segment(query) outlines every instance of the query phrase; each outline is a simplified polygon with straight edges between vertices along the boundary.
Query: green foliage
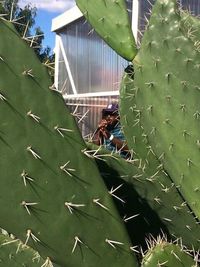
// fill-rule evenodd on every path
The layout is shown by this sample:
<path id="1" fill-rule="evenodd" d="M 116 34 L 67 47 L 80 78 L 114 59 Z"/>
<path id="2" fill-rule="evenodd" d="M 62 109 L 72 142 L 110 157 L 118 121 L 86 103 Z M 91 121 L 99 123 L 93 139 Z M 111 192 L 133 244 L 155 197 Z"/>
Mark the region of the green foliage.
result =
<path id="1" fill-rule="evenodd" d="M 35 22 L 35 18 L 37 13 L 37 9 L 29 4 L 26 5 L 23 9 L 19 7 L 18 2 L 20 1 L 18 0 L 3 0 L 5 1 L 1 1 L 0 5 L 1 9 L 0 9 L 2 14 L 5 14 L 4 18 L 11 21 L 14 20 L 17 22 L 14 24 L 17 30 L 20 34 L 22 37 L 24 34 L 26 25 L 28 25 L 27 29 L 26 30 L 27 35 L 30 36 L 31 34 L 31 28 L 34 26 Z"/>
<path id="2" fill-rule="evenodd" d="M 4 18 L 10 21 L 13 21 L 14 25 L 16 29 L 22 37 L 30 37 L 33 35 L 35 36 L 34 38 L 32 47 L 33 47 L 35 52 L 39 58 L 41 62 L 46 62 L 47 60 L 51 62 L 51 63 L 54 62 L 54 57 L 50 48 L 50 47 L 43 48 L 42 43 L 44 39 L 44 32 L 39 28 L 41 27 L 36 27 L 33 31 L 33 27 L 35 24 L 35 19 L 37 14 L 37 10 L 35 6 L 34 8 L 30 3 L 24 6 L 24 8 L 20 8 L 19 5 L 19 0 L 4 0 L 0 2 L 0 14 L 2 14 Z M 30 38 L 26 40 L 31 42 Z"/>

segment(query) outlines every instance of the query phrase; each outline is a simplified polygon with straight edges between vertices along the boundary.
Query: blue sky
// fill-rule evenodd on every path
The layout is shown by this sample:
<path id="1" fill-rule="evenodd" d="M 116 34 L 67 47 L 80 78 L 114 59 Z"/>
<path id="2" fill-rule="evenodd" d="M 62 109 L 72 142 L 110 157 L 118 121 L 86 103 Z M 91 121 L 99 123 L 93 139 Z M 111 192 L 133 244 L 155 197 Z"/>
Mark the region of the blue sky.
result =
<path id="1" fill-rule="evenodd" d="M 20 7 L 24 7 L 25 5 L 30 3 L 34 8 L 34 5 L 37 9 L 36 25 L 33 27 L 40 26 L 42 30 L 45 34 L 45 38 L 43 44 L 45 46 L 50 46 L 52 50 L 53 50 L 55 43 L 55 34 L 51 32 L 51 27 L 52 19 L 61 14 L 67 10 L 75 5 L 75 1 L 73 0 L 19 0 L 19 3 Z"/>
<path id="2" fill-rule="evenodd" d="M 44 47 L 45 46 L 50 46 L 53 50 L 55 43 L 55 34 L 51 32 L 51 25 L 52 19 L 61 14 L 63 12 L 51 12 L 41 9 L 39 9 L 37 13 L 36 21 L 36 25 L 34 26 L 40 26 L 42 30 L 45 34 L 45 38 L 43 42 Z"/>

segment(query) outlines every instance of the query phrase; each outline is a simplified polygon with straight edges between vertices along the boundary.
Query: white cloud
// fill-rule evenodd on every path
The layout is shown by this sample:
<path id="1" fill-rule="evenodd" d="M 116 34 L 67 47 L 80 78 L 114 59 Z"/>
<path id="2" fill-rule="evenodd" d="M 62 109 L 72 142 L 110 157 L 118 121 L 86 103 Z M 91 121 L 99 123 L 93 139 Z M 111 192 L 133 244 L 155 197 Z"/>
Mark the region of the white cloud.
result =
<path id="1" fill-rule="evenodd" d="M 19 2 L 19 6 L 23 8 L 26 5 L 30 3 L 33 7 L 37 7 L 37 9 L 42 9 L 51 12 L 63 12 L 69 9 L 75 5 L 75 0 L 20 0 Z"/>

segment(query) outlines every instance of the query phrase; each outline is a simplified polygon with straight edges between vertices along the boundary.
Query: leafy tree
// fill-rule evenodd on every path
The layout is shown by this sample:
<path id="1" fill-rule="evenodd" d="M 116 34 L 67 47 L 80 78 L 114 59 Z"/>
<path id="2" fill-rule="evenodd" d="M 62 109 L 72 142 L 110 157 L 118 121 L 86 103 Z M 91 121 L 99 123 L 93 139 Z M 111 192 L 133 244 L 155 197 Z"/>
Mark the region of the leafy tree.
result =
<path id="1" fill-rule="evenodd" d="M 38 27 L 33 30 L 33 26 L 35 25 L 35 18 L 37 14 L 37 10 L 36 8 L 31 6 L 31 4 L 27 4 L 24 8 L 19 7 L 19 0 L 2 0 L 4 1 L 0 1 L 0 16 L 4 16 L 4 18 L 13 22 L 19 34 L 29 42 L 30 46 L 34 48 L 35 52 L 39 58 L 41 62 L 53 64 L 54 60 L 54 55 L 53 55 L 50 47 L 43 48 L 42 43 L 44 39 L 44 34 L 40 27 Z M 54 68 L 51 68 L 51 74 L 53 74 L 52 69 Z"/>

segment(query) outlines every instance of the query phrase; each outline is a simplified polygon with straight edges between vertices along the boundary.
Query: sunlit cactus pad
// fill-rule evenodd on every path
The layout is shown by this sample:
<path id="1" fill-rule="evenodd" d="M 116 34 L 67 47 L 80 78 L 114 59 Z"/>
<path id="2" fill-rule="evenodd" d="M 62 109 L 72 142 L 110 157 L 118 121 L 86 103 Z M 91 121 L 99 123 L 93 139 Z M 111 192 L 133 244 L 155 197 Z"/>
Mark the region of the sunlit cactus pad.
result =
<path id="1" fill-rule="evenodd" d="M 199 123 L 200 114 L 199 109 L 200 93 L 199 86 L 199 69 L 200 55 L 199 50 L 195 45 L 194 38 L 191 39 L 189 34 L 182 25 L 182 18 L 180 14 L 175 0 L 160 0 L 154 5 L 151 18 L 148 26 L 143 38 L 141 48 L 138 54 L 134 60 L 135 72 L 134 84 L 132 90 L 133 104 L 128 108 L 137 114 L 137 121 L 133 115 L 132 126 L 138 127 L 139 124 L 143 129 L 143 135 L 147 139 L 152 150 L 170 177 L 188 206 L 194 213 L 197 223 L 200 215 L 199 188 L 200 188 L 199 175 L 199 164 L 200 160 L 199 147 L 199 134 L 200 130 Z M 132 118 L 126 117 L 130 122 Z M 134 129 L 132 133 L 134 136 Z"/>
<path id="2" fill-rule="evenodd" d="M 126 9 L 126 0 L 102 0 L 98 1 L 88 0 L 87 1 L 83 0 L 77 0 L 76 2 L 78 6 L 83 13 L 83 14 L 95 30 L 104 40 L 107 43 L 120 55 L 126 59 L 130 61 L 134 58 L 137 52 L 137 48 L 136 45 L 131 28 L 131 26 L 127 10 Z"/>
<path id="3" fill-rule="evenodd" d="M 67 109 L 61 95 L 50 88 L 51 82 L 46 69 L 39 62 L 33 51 L 19 36 L 10 23 L 0 20 L 0 127 L 0 144 L 1 150 L 0 167 L 1 171 L 0 178 L 0 226 L 38 251 L 43 257 L 64 267 L 75 266 L 90 267 L 97 266 L 109 266 L 114 261 L 116 266 L 130 265 L 137 266 L 126 232 L 121 220 L 115 210 L 111 197 L 105 187 L 94 161 L 88 158 L 84 151 L 85 145 L 74 119 Z"/>

